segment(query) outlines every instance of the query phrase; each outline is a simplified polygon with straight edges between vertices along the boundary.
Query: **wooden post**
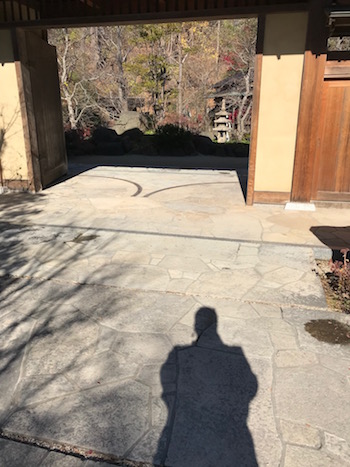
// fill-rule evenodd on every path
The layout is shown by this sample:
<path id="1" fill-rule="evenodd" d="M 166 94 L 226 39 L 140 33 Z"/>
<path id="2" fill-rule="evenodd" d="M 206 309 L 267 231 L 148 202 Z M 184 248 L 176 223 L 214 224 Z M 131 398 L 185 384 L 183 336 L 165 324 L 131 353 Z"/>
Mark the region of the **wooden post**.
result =
<path id="1" fill-rule="evenodd" d="M 246 201 L 247 205 L 252 205 L 254 201 L 254 193 L 255 173 L 256 165 L 257 147 L 258 125 L 260 102 L 261 79 L 262 73 L 263 49 L 264 44 L 265 22 L 265 16 L 259 16 L 258 21 L 258 27 L 255 64 L 254 74 L 253 105 L 251 123 L 251 138 L 250 142 L 249 165 L 247 188 L 247 196 Z"/>
<path id="2" fill-rule="evenodd" d="M 323 83 L 326 60 L 327 42 L 327 30 L 325 10 L 326 4 L 326 0 L 312 0 L 310 4 L 306 47 L 300 103 L 293 177 L 292 186 L 291 200 L 295 202 L 309 202 L 311 199 L 317 141 L 317 136 Z"/>

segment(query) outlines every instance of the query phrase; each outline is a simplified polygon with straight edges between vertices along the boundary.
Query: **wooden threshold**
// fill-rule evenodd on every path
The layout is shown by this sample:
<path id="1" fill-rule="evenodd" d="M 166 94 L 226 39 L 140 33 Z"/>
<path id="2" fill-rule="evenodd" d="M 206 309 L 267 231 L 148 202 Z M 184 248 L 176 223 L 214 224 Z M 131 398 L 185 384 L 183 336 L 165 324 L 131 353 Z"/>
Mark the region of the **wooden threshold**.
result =
<path id="1" fill-rule="evenodd" d="M 318 191 L 316 197 L 316 201 L 331 201 L 346 202 L 350 202 L 350 192 L 336 192 L 322 191 Z"/>
<path id="2" fill-rule="evenodd" d="M 290 192 L 279 192 L 259 191 L 254 191 L 254 203 L 267 204 L 285 204 L 289 202 L 290 200 L 290 196 L 291 196 Z"/>
<path id="3" fill-rule="evenodd" d="M 319 208 L 324 208 L 331 209 L 329 208 L 338 209 L 345 209 L 349 210 L 350 208 L 350 202 L 334 201 L 320 201 L 314 200 L 312 201 L 316 207 L 316 209 Z"/>

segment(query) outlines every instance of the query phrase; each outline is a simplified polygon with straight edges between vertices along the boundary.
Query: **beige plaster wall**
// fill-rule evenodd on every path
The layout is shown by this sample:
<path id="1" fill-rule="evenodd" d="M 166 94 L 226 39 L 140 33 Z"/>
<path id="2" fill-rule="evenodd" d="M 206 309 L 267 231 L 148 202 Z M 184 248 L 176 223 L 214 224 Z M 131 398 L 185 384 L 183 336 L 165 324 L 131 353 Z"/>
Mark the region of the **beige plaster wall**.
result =
<path id="1" fill-rule="evenodd" d="M 20 105 L 19 93 L 17 83 L 16 67 L 13 55 L 11 37 L 10 32 L 4 30 L 0 32 L 0 130 L 4 130 L 4 136 L 3 143 L 0 149 L 0 173 L 2 180 L 26 180 L 28 177 L 27 163 Z"/>
<path id="2" fill-rule="evenodd" d="M 307 27 L 307 13 L 267 14 L 266 21 L 263 56 L 260 105 L 258 126 L 257 149 L 255 180 L 255 191 L 291 192 L 300 96 Z"/>

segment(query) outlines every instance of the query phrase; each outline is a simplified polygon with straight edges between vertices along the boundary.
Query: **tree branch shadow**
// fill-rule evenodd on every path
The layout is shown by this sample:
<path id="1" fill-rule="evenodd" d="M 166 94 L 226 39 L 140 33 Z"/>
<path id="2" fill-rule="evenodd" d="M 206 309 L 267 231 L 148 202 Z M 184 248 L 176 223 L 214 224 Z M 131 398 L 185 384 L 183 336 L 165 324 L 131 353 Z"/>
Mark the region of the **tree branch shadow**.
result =
<path id="1" fill-rule="evenodd" d="M 211 430 L 195 438 L 190 414 L 198 415 L 207 408 L 200 399 L 195 397 L 192 412 L 187 410 L 188 404 L 184 374 L 179 373 L 176 416 L 169 404 L 168 392 L 164 389 L 164 401 L 168 408 L 171 421 L 157 428 L 160 439 L 150 444 L 149 449 L 153 449 L 154 463 L 162 464 L 166 459 L 167 452 L 174 456 L 174 446 L 182 443 L 182 432 L 187 433 L 187 456 L 194 446 L 194 452 L 203 455 L 203 443 L 213 448 L 213 454 L 222 444 L 222 437 L 215 436 L 220 417 L 231 417 L 233 430 L 224 438 L 228 441 L 241 438 L 241 449 L 233 442 L 234 450 L 226 449 L 225 461 L 234 455 L 249 460 L 251 466 L 256 464 L 253 442 L 246 424 L 249 402 L 255 395 L 257 383 L 241 348 L 229 348 L 220 340 L 214 323 L 200 318 L 196 326 L 198 340 L 189 348 L 172 347 L 166 334 L 159 330 L 156 322 L 157 295 L 147 291 L 141 293 L 118 285 L 124 276 L 132 273 L 132 262 L 96 264 L 95 259 L 104 249 L 114 251 L 114 239 L 117 234 L 110 233 L 101 239 L 98 231 L 86 236 L 72 224 L 43 226 L 31 222 L 31 218 L 42 211 L 47 202 L 45 194 L 18 193 L 0 197 L 0 256 L 1 264 L 0 287 L 0 346 L 2 358 L 0 365 L 0 436 L 83 457 L 88 457 L 116 464 L 126 458 L 140 460 L 135 447 L 143 443 L 154 428 L 152 404 L 158 404 L 162 396 L 153 394 L 153 386 L 140 376 L 143 369 L 152 365 L 159 369 L 164 362 L 161 378 L 165 389 L 164 371 L 174 355 L 180 361 L 193 352 L 202 356 L 191 368 L 199 373 L 205 368 L 211 372 L 202 381 L 203 397 L 216 392 L 222 381 L 214 374 L 222 362 L 221 372 L 230 368 L 234 391 L 225 402 L 219 397 L 219 404 L 204 421 L 203 427 L 209 426 L 213 417 L 216 421 Z M 138 311 L 131 327 L 124 327 L 136 306 Z M 181 312 L 181 299 L 177 297 L 169 304 Z M 136 320 L 149 312 L 151 321 L 139 324 Z M 196 381 L 192 380 L 189 393 L 196 391 Z M 172 427 L 173 445 L 169 437 L 169 423 Z M 167 439 L 165 453 L 163 443 L 164 435 Z"/>

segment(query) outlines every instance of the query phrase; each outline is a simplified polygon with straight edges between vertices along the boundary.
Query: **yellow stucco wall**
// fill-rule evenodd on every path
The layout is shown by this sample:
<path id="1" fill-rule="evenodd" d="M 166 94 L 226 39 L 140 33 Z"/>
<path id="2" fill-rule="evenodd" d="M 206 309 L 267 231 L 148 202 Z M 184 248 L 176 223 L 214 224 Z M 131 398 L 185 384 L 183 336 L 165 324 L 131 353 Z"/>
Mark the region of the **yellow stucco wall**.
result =
<path id="1" fill-rule="evenodd" d="M 0 31 L 0 129 L 5 130 L 4 142 L 0 150 L 0 160 L 3 180 L 26 180 L 28 176 L 27 162 L 20 106 L 19 93 L 17 83 L 16 67 L 14 61 L 10 31 Z"/>
<path id="2" fill-rule="evenodd" d="M 284 13 L 267 15 L 266 20 L 262 68 L 261 91 L 258 130 L 256 168 L 254 190 L 259 191 L 289 192 L 291 189 L 295 150 L 299 106 L 305 47 L 307 26 L 307 13 Z"/>

